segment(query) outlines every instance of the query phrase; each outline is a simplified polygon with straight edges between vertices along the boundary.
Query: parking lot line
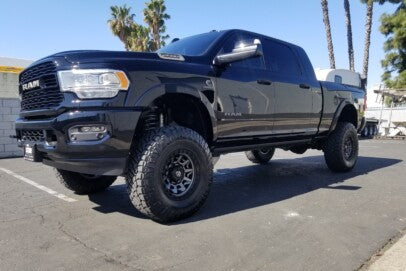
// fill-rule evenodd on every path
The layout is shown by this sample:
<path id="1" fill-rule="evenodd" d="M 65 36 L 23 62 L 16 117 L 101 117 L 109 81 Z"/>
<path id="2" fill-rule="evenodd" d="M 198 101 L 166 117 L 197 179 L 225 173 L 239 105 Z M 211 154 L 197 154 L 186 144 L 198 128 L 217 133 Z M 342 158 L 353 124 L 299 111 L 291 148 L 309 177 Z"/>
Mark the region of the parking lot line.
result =
<path id="1" fill-rule="evenodd" d="M 49 194 L 67 202 L 75 202 L 78 200 L 69 197 L 63 194 L 57 192 L 49 188 L 35 182 L 25 177 L 11 171 L 7 169 L 0 167 L 0 170 L 20 180 L 37 188 Z"/>

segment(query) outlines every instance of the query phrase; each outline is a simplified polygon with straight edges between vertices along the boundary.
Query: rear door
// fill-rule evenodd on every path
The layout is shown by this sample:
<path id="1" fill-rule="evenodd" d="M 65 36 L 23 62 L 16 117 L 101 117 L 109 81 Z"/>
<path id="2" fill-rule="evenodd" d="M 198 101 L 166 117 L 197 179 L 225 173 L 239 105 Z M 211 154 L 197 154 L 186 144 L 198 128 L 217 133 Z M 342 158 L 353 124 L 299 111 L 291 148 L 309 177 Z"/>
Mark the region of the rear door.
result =
<path id="1" fill-rule="evenodd" d="M 263 43 L 263 47 L 265 54 L 266 61 L 270 74 L 270 79 L 275 89 L 275 101 L 273 134 L 309 134 L 314 132 L 314 125 L 311 120 L 312 110 L 312 101 L 313 97 L 311 86 L 306 83 L 307 79 L 301 68 L 298 58 L 292 48 L 281 42 L 270 39 L 264 39 Z"/>

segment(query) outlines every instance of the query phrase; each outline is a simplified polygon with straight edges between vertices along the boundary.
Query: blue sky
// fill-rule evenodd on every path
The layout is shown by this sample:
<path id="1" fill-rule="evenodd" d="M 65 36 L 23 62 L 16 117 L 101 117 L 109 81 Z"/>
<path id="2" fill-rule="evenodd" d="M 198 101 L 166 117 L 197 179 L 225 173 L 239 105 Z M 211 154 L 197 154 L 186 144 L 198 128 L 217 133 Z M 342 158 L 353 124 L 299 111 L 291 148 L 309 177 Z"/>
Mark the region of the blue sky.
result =
<path id="1" fill-rule="evenodd" d="M 110 14 L 109 6 L 125 4 L 132 6 L 138 22 L 142 22 L 142 12 L 145 0 L 71 0 L 67 1 L 45 0 L 1 0 L 0 19 L 1 30 L 0 41 L 0 56 L 20 58 L 34 60 L 61 51 L 79 49 L 123 50 L 123 46 L 118 39 L 111 34 L 107 24 Z M 315 67 L 325 68 L 329 67 L 326 39 L 319 0 L 178 0 L 167 0 L 167 9 L 172 18 L 167 23 L 167 33 L 172 37 L 183 37 L 215 29 L 220 30 L 234 28 L 246 29 L 298 44 L 305 49 Z M 343 4 L 342 0 L 329 0 L 330 17 L 337 68 L 348 68 L 347 46 Z M 386 4 L 381 6 L 375 4 L 369 70 L 369 86 L 379 82 L 382 71 L 380 61 L 384 56 L 383 47 L 384 37 L 379 31 L 379 18 L 383 12 L 391 13 L 396 9 L 396 5 Z M 351 7 L 356 70 L 361 72 L 362 66 L 365 16 L 365 6 L 358 0 L 350 0 Z"/>

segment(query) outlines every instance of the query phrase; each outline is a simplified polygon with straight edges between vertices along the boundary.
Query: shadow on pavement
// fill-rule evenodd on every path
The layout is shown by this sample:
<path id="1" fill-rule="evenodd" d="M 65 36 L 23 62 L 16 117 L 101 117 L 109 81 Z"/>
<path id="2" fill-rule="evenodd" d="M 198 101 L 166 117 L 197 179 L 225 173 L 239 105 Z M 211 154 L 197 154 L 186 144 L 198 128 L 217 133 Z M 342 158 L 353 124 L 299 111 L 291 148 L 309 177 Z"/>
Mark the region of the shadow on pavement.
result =
<path id="1" fill-rule="evenodd" d="M 333 173 L 326 167 L 323 156 L 311 156 L 302 158 L 273 160 L 267 165 L 253 165 L 228 169 L 218 169 L 214 174 L 214 180 L 209 197 L 201 210 L 190 218 L 175 223 L 182 224 L 211 218 L 273 203 L 307 193 L 319 189 L 330 189 L 352 191 L 363 188 L 358 186 L 339 184 L 354 177 L 361 175 L 402 162 L 402 160 L 376 157 L 359 157 L 357 164 L 351 173 Z M 127 195 L 125 184 L 119 184 L 111 187 L 103 193 L 88 195 L 91 201 L 99 205 L 95 210 L 103 213 L 118 212 L 140 218 L 144 218 L 132 205 Z"/>

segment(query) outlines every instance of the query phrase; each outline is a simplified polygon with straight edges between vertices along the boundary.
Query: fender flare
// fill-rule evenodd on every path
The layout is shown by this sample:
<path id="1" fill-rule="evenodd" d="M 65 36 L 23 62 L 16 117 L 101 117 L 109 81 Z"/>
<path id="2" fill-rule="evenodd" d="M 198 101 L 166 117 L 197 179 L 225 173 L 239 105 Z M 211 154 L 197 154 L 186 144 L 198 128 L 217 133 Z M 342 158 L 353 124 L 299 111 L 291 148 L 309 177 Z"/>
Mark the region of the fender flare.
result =
<path id="1" fill-rule="evenodd" d="M 186 84 L 172 83 L 165 84 L 161 84 L 154 87 L 144 92 L 141 97 L 139 97 L 135 103 L 134 107 L 148 107 L 153 101 L 162 96 L 166 94 L 183 94 L 191 96 L 201 101 L 210 117 L 211 125 L 213 132 L 213 140 L 217 139 L 217 121 L 214 110 L 212 105 L 205 95 L 202 92 L 191 86 Z"/>
<path id="2" fill-rule="evenodd" d="M 337 125 L 339 119 L 344 108 L 348 105 L 352 106 L 356 112 L 358 112 L 357 111 L 353 103 L 352 103 L 348 100 L 343 100 L 339 105 L 337 108 L 333 118 L 332 122 L 330 126 L 329 132 L 330 132 L 334 131 Z M 357 121 L 358 123 L 358 118 Z"/>

